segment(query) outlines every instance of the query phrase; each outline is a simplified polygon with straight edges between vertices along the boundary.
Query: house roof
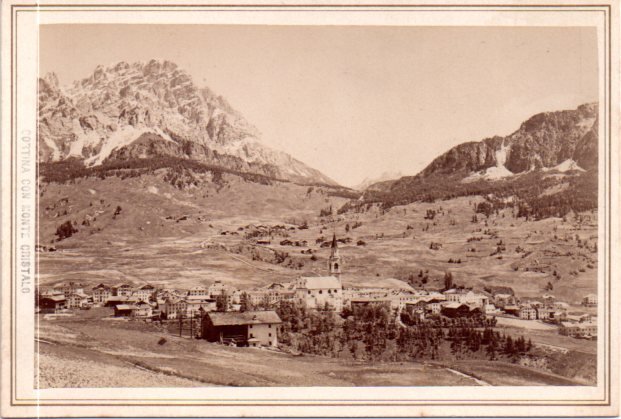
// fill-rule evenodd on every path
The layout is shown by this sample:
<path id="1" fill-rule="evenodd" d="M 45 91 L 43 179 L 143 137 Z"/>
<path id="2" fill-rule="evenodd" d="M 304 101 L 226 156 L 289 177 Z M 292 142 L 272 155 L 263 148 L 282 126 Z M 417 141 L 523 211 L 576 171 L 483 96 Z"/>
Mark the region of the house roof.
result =
<path id="1" fill-rule="evenodd" d="M 142 286 L 138 289 L 141 290 L 152 290 L 156 288 L 154 287 L 153 286 L 149 284 L 146 284 Z"/>
<path id="2" fill-rule="evenodd" d="M 113 296 L 108 298 L 108 302 L 121 301 L 127 301 L 128 299 L 128 297 L 124 296 Z"/>
<path id="3" fill-rule="evenodd" d="M 186 296 L 185 299 L 188 302 L 198 302 L 202 301 L 211 302 L 216 301 L 216 299 L 205 296 Z"/>
<path id="4" fill-rule="evenodd" d="M 41 299 L 53 300 L 51 301 L 57 302 L 61 302 L 66 300 L 65 296 L 63 295 L 54 295 L 50 296 L 47 296 Z"/>
<path id="5" fill-rule="evenodd" d="M 275 311 L 248 311 L 246 312 L 211 312 L 207 314 L 214 326 L 229 326 L 238 325 L 261 324 L 274 324 L 283 323 Z"/>
<path id="6" fill-rule="evenodd" d="M 429 304 L 436 303 L 440 303 L 445 301 L 446 300 L 435 298 L 433 298 L 426 301 Z"/>
<path id="7" fill-rule="evenodd" d="M 120 304 L 116 306 L 117 311 L 118 310 L 132 310 L 136 309 L 136 307 L 131 305 L 124 304 Z"/>
<path id="8" fill-rule="evenodd" d="M 342 288 L 340 281 L 336 277 L 332 276 L 328 276 L 324 277 L 301 277 L 305 284 L 303 288 L 310 289 L 325 289 Z"/>
<path id="9" fill-rule="evenodd" d="M 369 302 L 384 303 L 390 303 L 390 299 L 386 298 L 382 298 L 364 297 L 356 297 L 358 298 L 353 298 L 351 299 L 351 303 L 365 303 Z"/>

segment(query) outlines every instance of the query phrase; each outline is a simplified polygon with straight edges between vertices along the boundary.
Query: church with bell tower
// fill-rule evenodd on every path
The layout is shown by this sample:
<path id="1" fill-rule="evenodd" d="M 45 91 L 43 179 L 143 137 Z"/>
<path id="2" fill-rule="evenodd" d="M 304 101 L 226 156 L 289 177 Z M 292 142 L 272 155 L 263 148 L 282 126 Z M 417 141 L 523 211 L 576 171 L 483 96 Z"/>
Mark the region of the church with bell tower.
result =
<path id="1" fill-rule="evenodd" d="M 331 246 L 331 252 L 330 256 L 328 260 L 328 265 L 329 275 L 336 277 L 340 281 L 341 278 L 342 266 L 341 258 L 339 253 L 338 244 L 334 233 Z"/>
<path id="2" fill-rule="evenodd" d="M 334 235 L 332 241 L 330 255 L 328 259 L 328 276 L 302 276 L 295 281 L 295 298 L 299 304 L 303 304 L 308 308 L 315 309 L 329 307 L 334 311 L 341 312 L 343 308 L 343 289 L 341 280 L 342 264 L 341 258 L 339 252 L 336 236 Z"/>

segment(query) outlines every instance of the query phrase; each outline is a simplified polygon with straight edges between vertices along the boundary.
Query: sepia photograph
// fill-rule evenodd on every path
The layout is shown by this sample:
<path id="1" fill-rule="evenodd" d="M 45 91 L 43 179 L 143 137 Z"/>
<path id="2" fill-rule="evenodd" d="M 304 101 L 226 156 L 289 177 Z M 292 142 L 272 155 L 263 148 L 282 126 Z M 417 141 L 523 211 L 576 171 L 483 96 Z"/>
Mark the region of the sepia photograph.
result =
<path id="1" fill-rule="evenodd" d="M 296 17 L 310 12 L 295 10 L 277 25 L 253 21 L 238 10 L 240 21 L 150 21 L 119 22 L 86 18 L 69 23 L 52 18 L 36 23 L 36 50 L 27 52 L 27 73 L 10 66 L 12 76 L 31 86 L 11 96 L 16 103 L 15 156 L 9 168 L 16 201 L 11 207 L 11 293 L 30 303 L 11 308 L 11 326 L 28 317 L 16 331 L 31 343 L 13 345 L 20 378 L 14 388 L 30 388 L 35 397 L 104 393 L 111 403 L 124 393 L 190 389 L 204 395 L 264 388 L 306 389 L 354 400 L 357 387 L 411 398 L 420 389 L 459 399 L 459 391 L 504 391 L 490 394 L 534 400 L 545 391 L 585 402 L 601 393 L 611 407 L 611 361 L 611 292 L 611 214 L 611 188 L 618 197 L 618 185 L 610 183 L 619 166 L 611 156 L 618 114 L 611 114 L 609 39 L 598 23 L 516 24 L 459 24 L 341 23 L 329 20 L 305 24 Z M 228 12 L 206 9 L 209 16 Z"/>

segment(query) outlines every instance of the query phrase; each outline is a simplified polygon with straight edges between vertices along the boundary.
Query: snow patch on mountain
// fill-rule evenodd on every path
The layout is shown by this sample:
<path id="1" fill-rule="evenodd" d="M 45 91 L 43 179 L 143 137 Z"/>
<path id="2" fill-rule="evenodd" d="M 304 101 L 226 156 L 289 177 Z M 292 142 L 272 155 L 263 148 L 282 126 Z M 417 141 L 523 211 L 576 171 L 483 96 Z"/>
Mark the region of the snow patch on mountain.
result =
<path id="1" fill-rule="evenodd" d="M 45 144 L 52 150 L 51 159 L 56 160 L 60 159 L 61 154 L 59 149 L 55 142 L 50 138 L 48 137 L 43 138 Z"/>
<path id="2" fill-rule="evenodd" d="M 467 183 L 482 179 L 491 180 L 496 180 L 506 178 L 514 175 L 514 173 L 507 169 L 505 165 L 510 147 L 504 144 L 495 152 L 496 162 L 496 166 L 490 167 L 482 171 L 473 173 L 462 180 L 462 183 Z"/>
<path id="3" fill-rule="evenodd" d="M 580 167 L 575 161 L 571 159 L 567 159 L 561 163 L 551 168 L 544 168 L 543 171 L 556 171 L 561 172 L 576 171 L 580 171 L 585 172 L 585 170 Z"/>
<path id="4" fill-rule="evenodd" d="M 85 160 L 85 164 L 90 167 L 100 165 L 114 150 L 130 144 L 137 139 L 143 134 L 148 133 L 153 133 L 158 135 L 166 141 L 174 141 L 160 129 L 156 127 L 147 128 L 145 127 L 136 127 L 129 125 L 122 127 L 110 135 L 107 140 L 102 146 L 100 152 Z"/>

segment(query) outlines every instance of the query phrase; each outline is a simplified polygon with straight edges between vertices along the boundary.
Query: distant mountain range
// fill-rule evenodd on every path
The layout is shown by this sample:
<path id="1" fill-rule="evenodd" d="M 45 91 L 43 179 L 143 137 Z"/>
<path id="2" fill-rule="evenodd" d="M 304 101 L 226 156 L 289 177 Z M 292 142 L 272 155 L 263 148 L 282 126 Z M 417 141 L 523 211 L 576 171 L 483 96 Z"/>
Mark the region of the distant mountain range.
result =
<path id="1" fill-rule="evenodd" d="M 372 178 L 367 177 L 363 181 L 356 185 L 351 188 L 359 191 L 363 191 L 372 185 L 379 184 L 377 183 L 393 180 L 400 178 L 404 176 L 401 172 L 383 172 L 382 174 L 376 177 Z"/>
<path id="2" fill-rule="evenodd" d="M 417 201 L 428 201 L 474 195 L 485 196 L 494 208 L 502 208 L 510 201 L 520 214 L 535 217 L 562 216 L 569 211 L 580 211 L 597 208 L 598 122 L 598 104 L 584 104 L 573 110 L 540 113 L 523 122 L 515 132 L 505 137 L 496 136 L 476 142 L 466 142 L 452 148 L 432 161 L 427 167 L 415 176 L 385 173 L 376 179 L 367 179 L 355 187 L 362 193 L 337 185 L 333 180 L 282 151 L 274 150 L 262 144 L 258 130 L 224 99 L 205 87 L 197 87 L 188 74 L 172 62 L 152 60 L 146 63 L 119 63 L 108 67 L 98 66 L 91 76 L 75 82 L 67 88 L 61 88 L 55 75 L 51 73 L 39 79 L 39 129 L 38 133 L 40 172 L 44 179 L 63 183 L 76 178 L 137 177 L 157 174 L 159 183 L 165 182 L 180 190 L 199 188 L 206 182 L 215 183 L 217 193 L 224 188 L 223 172 L 256 185 L 272 185 L 273 193 L 280 193 L 287 188 L 281 181 L 307 185 L 323 185 L 329 188 L 325 194 L 352 200 L 341 210 L 379 202 L 385 208 Z"/>
<path id="3" fill-rule="evenodd" d="M 198 88 L 187 73 L 172 62 L 152 60 L 146 63 L 119 63 L 108 67 L 98 66 L 91 76 L 75 82 L 66 89 L 60 88 L 56 74 L 51 73 L 39 79 L 39 162 L 56 162 L 68 159 L 81 160 L 87 168 L 126 160 L 165 157 L 187 159 L 240 172 L 260 174 L 272 178 L 287 180 L 299 183 L 337 185 L 333 180 L 284 152 L 272 149 L 261 143 L 259 132 L 221 96 L 216 95 L 207 87 Z"/>

